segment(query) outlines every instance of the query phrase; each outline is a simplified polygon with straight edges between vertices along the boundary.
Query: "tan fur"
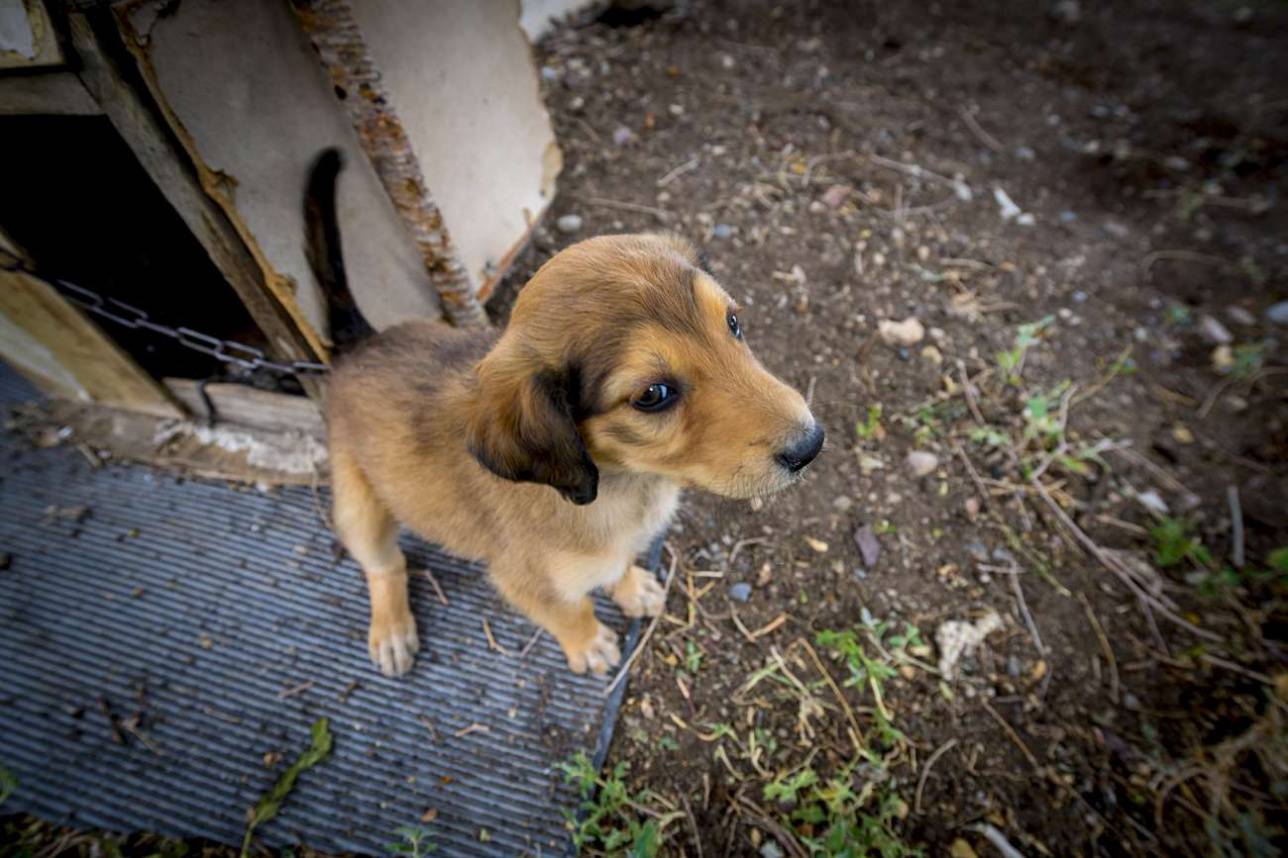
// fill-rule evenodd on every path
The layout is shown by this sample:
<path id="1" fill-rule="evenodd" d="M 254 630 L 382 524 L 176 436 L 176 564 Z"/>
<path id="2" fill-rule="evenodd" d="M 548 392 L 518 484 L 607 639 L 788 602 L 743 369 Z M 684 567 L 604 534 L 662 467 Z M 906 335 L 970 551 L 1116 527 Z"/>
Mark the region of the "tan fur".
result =
<path id="1" fill-rule="evenodd" d="M 742 498 L 777 491 L 796 479 L 773 456 L 814 422 L 801 396 L 768 373 L 727 325 L 733 301 L 710 277 L 698 271 L 692 247 L 669 236 L 608 236 L 581 242 L 550 259 L 521 291 L 504 335 L 456 330 L 435 322 L 406 323 L 379 334 L 339 361 L 333 376 L 328 407 L 336 533 L 367 574 L 371 599 L 370 653 L 385 674 L 403 673 L 411 666 L 418 641 L 406 590 L 406 562 L 396 543 L 398 521 L 459 556 L 486 562 L 492 580 L 504 597 L 558 639 L 573 670 L 602 672 L 619 660 L 615 634 L 596 620 L 587 593 L 603 586 L 630 617 L 661 612 L 662 592 L 653 576 L 631 563 L 670 519 L 684 485 Z M 659 380 L 680 386 L 678 405 L 661 413 L 643 413 L 631 403 Z"/>

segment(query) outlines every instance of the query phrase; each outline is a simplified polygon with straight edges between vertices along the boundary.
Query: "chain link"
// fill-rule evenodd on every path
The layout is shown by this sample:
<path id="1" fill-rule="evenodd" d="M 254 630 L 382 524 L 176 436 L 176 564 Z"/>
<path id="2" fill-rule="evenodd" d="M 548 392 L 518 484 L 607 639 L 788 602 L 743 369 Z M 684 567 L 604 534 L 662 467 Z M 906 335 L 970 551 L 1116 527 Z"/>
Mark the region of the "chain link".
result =
<path id="1" fill-rule="evenodd" d="M 222 339 L 184 326 L 175 328 L 153 321 L 145 311 L 111 297 L 105 297 L 91 290 L 59 278 L 44 278 L 51 283 L 70 301 L 90 313 L 132 329 L 144 330 L 173 339 L 185 347 L 249 371 L 264 370 L 283 375 L 302 375 L 321 374 L 330 370 L 325 364 L 308 361 L 278 362 L 269 359 L 261 349 L 234 341 Z M 17 264 L 5 264 L 4 269 L 31 272 Z"/>

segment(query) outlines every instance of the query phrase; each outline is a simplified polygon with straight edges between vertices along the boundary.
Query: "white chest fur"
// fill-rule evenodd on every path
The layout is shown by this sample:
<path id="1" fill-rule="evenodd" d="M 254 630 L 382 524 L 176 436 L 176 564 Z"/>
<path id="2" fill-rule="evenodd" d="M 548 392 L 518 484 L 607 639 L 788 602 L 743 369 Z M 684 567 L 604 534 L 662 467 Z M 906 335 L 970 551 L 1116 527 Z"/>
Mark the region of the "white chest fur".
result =
<path id="1" fill-rule="evenodd" d="M 614 475 L 601 480 L 599 495 L 595 501 L 579 510 L 588 529 L 598 535 L 602 549 L 593 555 L 569 555 L 558 558 L 569 597 L 578 597 L 592 589 L 615 582 L 635 558 L 646 550 L 654 538 L 661 533 L 679 505 L 680 489 L 674 481 L 653 477 Z"/>

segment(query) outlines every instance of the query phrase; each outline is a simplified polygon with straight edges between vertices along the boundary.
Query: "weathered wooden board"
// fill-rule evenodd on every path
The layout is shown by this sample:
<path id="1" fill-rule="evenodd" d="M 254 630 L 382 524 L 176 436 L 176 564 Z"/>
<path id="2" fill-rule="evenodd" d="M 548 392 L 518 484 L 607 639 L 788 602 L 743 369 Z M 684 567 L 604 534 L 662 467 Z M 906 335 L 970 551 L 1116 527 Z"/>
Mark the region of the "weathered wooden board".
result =
<path id="1" fill-rule="evenodd" d="M 315 402 L 304 397 L 266 391 L 239 384 L 212 383 L 206 385 L 205 391 L 213 406 L 218 421 L 247 427 L 278 431 L 297 432 L 319 439 L 325 438 L 326 430 L 320 410 Z M 193 415 L 204 416 L 206 407 L 199 391 L 199 383 L 190 379 L 166 378 L 164 383 L 169 392 L 184 405 Z"/>
<path id="2" fill-rule="evenodd" d="M 82 401 L 89 401 L 164 417 L 179 417 L 181 412 L 162 388 L 111 340 L 44 281 L 23 272 L 0 270 L 0 352 L 12 365 L 51 395 Z"/>

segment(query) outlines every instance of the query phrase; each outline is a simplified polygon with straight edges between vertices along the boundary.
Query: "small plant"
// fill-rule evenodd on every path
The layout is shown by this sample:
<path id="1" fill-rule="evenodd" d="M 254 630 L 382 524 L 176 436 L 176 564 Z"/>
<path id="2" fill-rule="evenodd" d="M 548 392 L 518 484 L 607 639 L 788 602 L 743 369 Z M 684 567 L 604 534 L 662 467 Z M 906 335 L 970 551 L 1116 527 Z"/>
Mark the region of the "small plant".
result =
<path id="1" fill-rule="evenodd" d="M 690 675 L 696 675 L 700 669 L 704 654 L 702 650 L 692 640 L 687 640 L 685 644 L 685 651 L 684 664 L 686 669 Z"/>
<path id="2" fill-rule="evenodd" d="M 1267 348 L 1267 344 L 1263 341 L 1255 343 L 1248 343 L 1236 345 L 1233 350 L 1233 363 L 1230 372 L 1234 377 L 1243 380 L 1250 379 L 1260 371 L 1264 365 Z"/>
<path id="3" fill-rule="evenodd" d="M 816 636 L 817 644 L 830 650 L 843 660 L 850 674 L 843 684 L 848 687 L 865 686 L 872 692 L 876 705 L 874 713 L 876 739 L 882 748 L 893 747 L 904 740 L 904 734 L 895 727 L 893 720 L 884 703 L 886 681 L 898 675 L 894 663 L 911 662 L 906 653 L 907 649 L 924 647 L 919 630 L 910 623 L 906 623 L 903 633 L 890 633 L 890 624 L 873 619 L 865 610 L 862 625 L 859 629 L 835 630 L 822 630 Z M 876 655 L 869 654 L 860 635 L 864 637 L 874 650 Z"/>
<path id="4" fill-rule="evenodd" d="M 988 448 L 1002 448 L 1012 443 L 1009 435 L 991 426 L 972 428 L 969 435 L 971 441 Z"/>
<path id="5" fill-rule="evenodd" d="M 1215 572 L 1199 572 L 1186 579 L 1194 584 L 1201 595 L 1211 597 L 1223 596 L 1232 591 L 1253 586 L 1266 586 L 1279 591 L 1288 592 L 1288 548 L 1281 548 L 1270 553 L 1266 559 L 1266 568 L 1249 567 L 1239 570 L 1226 566 Z"/>
<path id="6" fill-rule="evenodd" d="M 785 775 L 780 776 L 773 781 L 765 785 L 763 792 L 765 799 L 777 803 L 782 806 L 794 807 L 799 804 L 801 791 L 818 783 L 818 777 L 815 771 L 809 767 L 789 776 Z"/>
<path id="7" fill-rule="evenodd" d="M 870 657 L 865 650 L 864 646 L 855 630 L 850 629 L 841 631 L 825 630 L 818 633 L 816 637 L 816 643 L 833 651 L 843 659 L 850 673 L 844 684 L 849 687 L 865 685 L 871 683 L 880 684 L 896 675 L 895 669 L 878 658 Z"/>
<path id="8" fill-rule="evenodd" d="M 1168 305 L 1165 311 L 1165 317 L 1168 324 L 1177 327 L 1182 327 L 1189 326 L 1192 322 L 1192 311 L 1187 305 L 1180 303 L 1173 303 Z"/>
<path id="9" fill-rule="evenodd" d="M 1136 363 L 1132 355 L 1132 346 L 1129 345 L 1122 351 L 1110 366 L 1108 371 L 1108 375 L 1111 380 L 1118 377 L 1131 375 L 1136 373 L 1138 368 Z"/>
<path id="10" fill-rule="evenodd" d="M 1025 424 L 1024 436 L 1026 440 L 1038 440 L 1044 445 L 1049 445 L 1059 441 L 1064 431 L 1060 420 L 1059 409 L 1061 397 L 1071 384 L 1067 380 L 1061 382 L 1049 391 L 1039 391 L 1033 394 L 1026 400 L 1022 413 Z"/>
<path id="11" fill-rule="evenodd" d="M 784 816 L 810 854 L 835 858 L 863 858 L 868 855 L 883 858 L 912 858 L 923 854 L 921 849 L 907 844 L 895 828 L 907 814 L 907 804 L 897 794 L 881 783 L 885 777 L 884 771 L 877 769 L 867 773 L 870 777 L 857 794 L 854 789 L 855 765 L 844 767 L 835 777 L 823 781 L 813 769 L 807 768 L 788 776 L 781 776 L 764 787 L 764 797 L 789 811 Z"/>
<path id="12" fill-rule="evenodd" d="M 581 801 L 577 811 L 565 811 L 577 850 L 592 848 L 607 854 L 629 856 L 633 858 L 652 858 L 658 854 L 666 824 L 684 816 L 682 812 L 666 813 L 650 809 L 650 805 L 661 803 L 659 797 L 647 790 L 632 795 L 624 781 L 629 765 L 623 761 L 602 777 L 584 752 L 578 752 L 569 762 L 557 764 L 566 781 L 577 788 Z M 642 822 L 640 816 L 650 817 Z"/>
<path id="13" fill-rule="evenodd" d="M 1154 557 L 1156 565 L 1162 568 L 1169 568 L 1188 560 L 1201 567 L 1210 567 L 1212 563 L 1212 556 L 1199 540 L 1190 534 L 1189 526 L 1183 520 L 1167 517 L 1149 531 L 1154 544 Z"/>
<path id="14" fill-rule="evenodd" d="M 884 430 L 881 424 L 882 408 L 880 404 L 868 405 L 865 421 L 856 421 L 855 430 L 857 437 L 863 440 L 879 440 L 884 434 Z"/>
<path id="15" fill-rule="evenodd" d="M 387 846 L 388 852 L 408 858 L 422 858 L 436 850 L 437 846 L 430 841 L 431 833 L 427 827 L 410 825 L 400 827 L 393 833 L 401 838 L 400 842 L 392 843 Z"/>
<path id="16" fill-rule="evenodd" d="M 1017 329 L 1017 333 L 1014 345 L 1011 349 L 997 354 L 996 359 L 998 367 L 1009 383 L 1017 383 L 1022 372 L 1024 360 L 1028 350 L 1039 342 L 1039 335 L 1054 323 L 1056 317 L 1049 315 L 1037 321 L 1021 325 Z"/>

